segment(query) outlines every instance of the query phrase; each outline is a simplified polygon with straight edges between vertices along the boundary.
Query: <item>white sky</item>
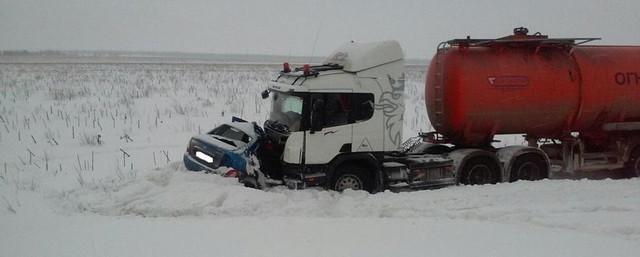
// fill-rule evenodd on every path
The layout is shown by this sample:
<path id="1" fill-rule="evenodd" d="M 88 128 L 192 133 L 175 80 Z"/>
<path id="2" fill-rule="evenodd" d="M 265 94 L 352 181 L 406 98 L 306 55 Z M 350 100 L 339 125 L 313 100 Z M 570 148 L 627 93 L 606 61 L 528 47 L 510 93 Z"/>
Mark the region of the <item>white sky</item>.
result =
<path id="1" fill-rule="evenodd" d="M 538 31 L 557 37 L 604 37 L 604 44 L 640 44 L 640 0 L 583 1 L 539 0 L 532 1 L 516 0 L 472 1 L 447 0 L 433 1 L 402 0 L 390 1 L 360 0 L 282 0 L 235 0 L 231 1 L 207 0 L 184 0 L 180 1 L 160 0 L 63 0 L 0 0 L 0 49 L 7 50 L 25 49 L 30 50 L 126 50 L 256 54 L 326 55 L 335 47 L 349 40 L 361 41 L 398 40 L 409 58 L 431 58 L 439 42 L 468 35 L 475 37 L 499 37 L 510 33 L 515 26 L 527 26 L 532 33 Z"/>

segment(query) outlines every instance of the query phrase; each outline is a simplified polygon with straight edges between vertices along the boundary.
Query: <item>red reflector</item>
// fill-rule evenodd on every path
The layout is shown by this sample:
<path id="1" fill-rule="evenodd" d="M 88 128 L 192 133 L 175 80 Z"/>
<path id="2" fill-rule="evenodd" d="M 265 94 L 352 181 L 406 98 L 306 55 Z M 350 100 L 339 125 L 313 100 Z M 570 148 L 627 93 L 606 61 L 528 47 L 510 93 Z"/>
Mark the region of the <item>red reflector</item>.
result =
<path id="1" fill-rule="evenodd" d="M 310 65 L 308 64 L 304 64 L 303 67 L 303 74 L 305 75 L 309 75 L 310 73 Z"/>
<path id="2" fill-rule="evenodd" d="M 227 171 L 223 176 L 224 177 L 238 177 L 238 171 L 234 169 L 231 169 Z"/>
<path id="3" fill-rule="evenodd" d="M 285 73 L 289 73 L 291 70 L 288 62 L 284 62 L 283 65 L 283 72 Z"/>

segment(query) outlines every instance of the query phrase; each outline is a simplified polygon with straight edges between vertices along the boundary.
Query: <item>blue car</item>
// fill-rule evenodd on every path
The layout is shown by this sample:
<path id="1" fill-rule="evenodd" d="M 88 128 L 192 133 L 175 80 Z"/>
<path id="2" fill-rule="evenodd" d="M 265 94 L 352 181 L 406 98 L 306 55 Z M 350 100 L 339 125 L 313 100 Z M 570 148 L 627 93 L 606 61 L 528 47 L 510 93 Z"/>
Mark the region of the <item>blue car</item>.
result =
<path id="1" fill-rule="evenodd" d="M 250 155 L 255 153 L 258 146 L 258 142 L 262 134 L 262 129 L 254 123 L 247 122 L 240 119 L 234 118 L 233 122 L 223 124 L 205 134 L 193 136 L 190 140 L 187 150 L 184 154 L 183 161 L 188 170 L 220 173 L 220 167 L 228 167 L 242 173 L 246 172 L 247 161 Z"/>

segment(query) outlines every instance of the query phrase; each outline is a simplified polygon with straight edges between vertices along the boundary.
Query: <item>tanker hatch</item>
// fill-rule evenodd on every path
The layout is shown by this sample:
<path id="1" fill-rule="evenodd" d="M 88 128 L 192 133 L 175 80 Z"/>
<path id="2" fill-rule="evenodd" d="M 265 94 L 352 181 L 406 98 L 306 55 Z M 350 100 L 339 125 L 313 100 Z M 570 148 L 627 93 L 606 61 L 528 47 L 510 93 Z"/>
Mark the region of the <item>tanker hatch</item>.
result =
<path id="1" fill-rule="evenodd" d="M 507 36 L 500 39 L 509 40 L 519 40 L 544 39 L 548 39 L 548 35 L 543 35 L 539 32 L 534 33 L 533 35 L 528 35 L 529 31 L 527 28 L 523 27 L 513 28 L 513 35 Z"/>
<path id="2" fill-rule="evenodd" d="M 469 47 L 494 47 L 499 46 L 522 47 L 544 47 L 549 46 L 571 48 L 572 46 L 579 45 L 602 39 L 600 38 L 552 38 L 539 32 L 529 35 L 529 29 L 523 27 L 519 27 L 513 29 L 513 34 L 504 37 L 493 39 L 474 39 L 469 36 L 463 39 L 454 39 L 444 42 L 439 45 L 439 48 L 458 47 L 465 49 Z"/>

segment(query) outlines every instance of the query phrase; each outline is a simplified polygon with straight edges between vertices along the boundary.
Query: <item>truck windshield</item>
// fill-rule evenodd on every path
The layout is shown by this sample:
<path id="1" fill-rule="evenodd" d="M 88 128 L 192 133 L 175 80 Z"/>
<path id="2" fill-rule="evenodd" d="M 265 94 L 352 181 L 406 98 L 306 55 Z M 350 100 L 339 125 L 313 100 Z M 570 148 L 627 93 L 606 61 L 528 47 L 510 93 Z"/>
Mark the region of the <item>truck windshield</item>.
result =
<path id="1" fill-rule="evenodd" d="M 301 97 L 290 95 L 276 91 L 272 91 L 272 109 L 270 115 L 270 120 L 275 121 L 279 123 L 288 127 L 289 131 L 299 131 L 302 117 L 303 101 Z"/>

